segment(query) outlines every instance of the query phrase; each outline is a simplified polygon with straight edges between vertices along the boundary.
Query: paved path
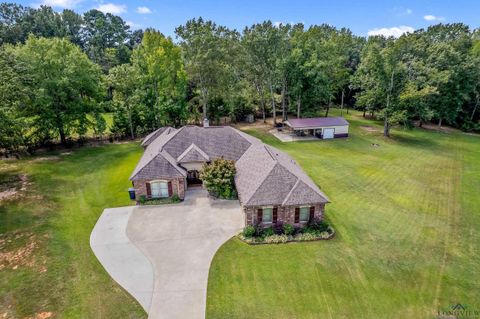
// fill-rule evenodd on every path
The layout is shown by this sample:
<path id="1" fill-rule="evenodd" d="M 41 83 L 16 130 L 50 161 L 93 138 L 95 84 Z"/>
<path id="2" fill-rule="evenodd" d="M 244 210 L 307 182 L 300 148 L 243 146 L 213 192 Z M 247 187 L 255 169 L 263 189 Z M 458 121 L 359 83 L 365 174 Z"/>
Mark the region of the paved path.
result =
<path id="1" fill-rule="evenodd" d="M 152 266 L 150 262 L 129 239 L 126 234 L 126 228 L 130 217 L 135 208 L 134 206 L 117 208 L 105 209 L 94 228 L 90 237 L 90 244 L 94 253 L 111 277 L 116 281 L 135 298 L 148 313 L 150 308 L 153 291 L 154 275 Z"/>
<path id="2" fill-rule="evenodd" d="M 175 205 L 148 207 L 139 207 L 132 213 L 127 229 L 127 235 L 131 240 L 149 259 L 153 263 L 155 278 L 154 291 L 148 317 L 154 319 L 161 318 L 176 319 L 205 318 L 206 294 L 209 269 L 213 256 L 222 244 L 242 229 L 244 216 L 237 201 L 215 200 L 209 199 L 205 191 L 199 188 L 187 191 L 185 202 Z"/>

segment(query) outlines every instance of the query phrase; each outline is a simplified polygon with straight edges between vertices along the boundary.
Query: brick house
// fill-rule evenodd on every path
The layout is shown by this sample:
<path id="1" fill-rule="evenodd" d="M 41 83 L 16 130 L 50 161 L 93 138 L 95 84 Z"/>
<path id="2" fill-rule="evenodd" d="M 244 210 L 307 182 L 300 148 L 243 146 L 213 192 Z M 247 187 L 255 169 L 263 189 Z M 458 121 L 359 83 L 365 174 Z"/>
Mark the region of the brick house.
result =
<path id="1" fill-rule="evenodd" d="M 148 198 L 161 198 L 176 195 L 183 200 L 187 188 L 200 183 L 199 174 L 203 165 L 213 159 L 221 157 L 235 161 L 236 170 L 235 183 L 240 203 L 245 214 L 245 225 L 261 224 L 265 226 L 281 223 L 287 223 L 300 227 L 315 217 L 322 218 L 328 198 L 306 174 L 291 157 L 275 148 L 264 144 L 258 139 L 231 127 L 209 127 L 185 126 L 178 129 L 167 127 L 153 132 L 145 138 L 142 144 L 145 148 L 145 152 L 130 177 L 138 200 L 142 195 Z"/>

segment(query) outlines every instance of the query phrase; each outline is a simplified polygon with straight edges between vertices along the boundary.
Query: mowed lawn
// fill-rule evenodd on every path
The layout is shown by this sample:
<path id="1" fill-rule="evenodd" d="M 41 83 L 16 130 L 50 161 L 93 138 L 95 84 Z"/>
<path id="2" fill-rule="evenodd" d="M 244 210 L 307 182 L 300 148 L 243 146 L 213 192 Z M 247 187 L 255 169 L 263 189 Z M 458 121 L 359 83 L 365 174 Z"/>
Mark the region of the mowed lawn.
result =
<path id="1" fill-rule="evenodd" d="M 381 137 L 381 123 L 362 119 L 358 112 L 347 116 L 351 124 L 351 138 L 325 141 L 282 143 L 270 135 L 258 130 L 246 130 L 264 141 L 290 153 L 330 198 L 331 202 L 326 209 L 327 220 L 336 228 L 337 236 L 329 241 L 275 245 L 249 246 L 234 238 L 223 245 L 214 258 L 210 272 L 207 303 L 207 318 L 438 318 L 438 311 L 449 310 L 453 304 L 461 303 L 468 310 L 480 312 L 480 137 L 457 133 L 443 133 L 418 129 L 411 130 L 393 129 L 391 140 Z"/>
<path id="2" fill-rule="evenodd" d="M 0 318 L 93 318 L 146 318 L 146 314 L 133 298 L 116 284 L 108 275 L 95 257 L 89 246 L 89 237 L 94 225 L 104 208 L 131 204 L 128 198 L 127 189 L 130 185 L 128 178 L 142 152 L 138 142 L 72 150 L 71 154 L 56 154 L 40 155 L 32 159 L 0 162 L 0 180 L 8 180 L 8 176 L 26 175 L 28 180 L 26 188 L 18 199 L 0 202 Z"/>

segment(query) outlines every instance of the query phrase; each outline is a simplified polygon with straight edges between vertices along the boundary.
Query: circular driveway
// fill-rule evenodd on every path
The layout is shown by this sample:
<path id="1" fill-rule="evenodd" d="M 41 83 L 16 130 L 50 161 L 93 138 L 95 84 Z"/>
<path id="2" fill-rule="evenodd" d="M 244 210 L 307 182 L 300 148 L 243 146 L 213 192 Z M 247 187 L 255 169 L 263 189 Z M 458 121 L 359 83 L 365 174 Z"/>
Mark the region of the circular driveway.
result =
<path id="1" fill-rule="evenodd" d="M 176 205 L 153 206 L 144 206 L 136 208 L 131 215 L 126 229 L 126 233 L 131 242 L 148 258 L 153 267 L 154 278 L 153 291 L 149 312 L 149 318 L 205 318 L 206 296 L 209 268 L 215 253 L 222 244 L 241 230 L 244 224 L 244 217 L 238 201 L 214 200 L 208 197 L 206 191 L 200 188 L 192 188 L 186 192 L 185 201 Z"/>

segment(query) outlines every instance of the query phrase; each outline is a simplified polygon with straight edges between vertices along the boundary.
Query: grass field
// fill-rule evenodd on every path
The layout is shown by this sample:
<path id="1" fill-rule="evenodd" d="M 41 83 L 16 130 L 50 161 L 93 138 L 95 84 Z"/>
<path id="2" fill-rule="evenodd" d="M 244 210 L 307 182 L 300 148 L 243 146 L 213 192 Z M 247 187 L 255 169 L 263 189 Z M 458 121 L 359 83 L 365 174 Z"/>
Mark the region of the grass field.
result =
<path id="1" fill-rule="evenodd" d="M 255 247 L 231 240 L 222 247 L 213 261 L 208 288 L 207 318 L 435 318 L 438 310 L 447 309 L 453 304 L 461 303 L 471 310 L 480 310 L 480 234 L 480 137 L 456 133 L 449 134 L 420 130 L 406 131 L 395 129 L 391 140 L 385 139 L 371 129 L 380 129 L 379 124 L 354 115 L 350 117 L 352 138 L 339 140 L 280 144 L 274 137 L 257 130 L 248 131 L 292 155 L 329 196 L 332 202 L 327 208 L 327 218 L 337 231 L 337 237 L 331 241 Z M 50 154 L 30 159 L 0 162 L 0 184 L 21 181 L 11 177 L 27 175 L 25 189 L 17 199 L 0 202 L 0 318 L 25 318 L 49 312 L 56 318 L 146 318 L 145 314 L 139 305 L 107 275 L 90 250 L 89 235 L 103 208 L 130 204 L 125 190 L 130 186 L 128 177 L 141 154 L 139 144 L 129 143 L 90 148 L 75 149 L 70 155 Z M 370 126 L 369 131 L 360 126 Z"/>
<path id="2" fill-rule="evenodd" d="M 223 245 L 214 258 L 210 272 L 207 303 L 207 318 L 437 318 L 439 311 L 449 310 L 453 304 L 460 303 L 473 312 L 480 310 L 480 137 L 456 133 L 449 134 L 418 129 L 410 130 L 395 129 L 391 140 L 382 138 L 380 123 L 363 119 L 357 114 L 347 117 L 351 123 L 351 137 L 343 140 L 288 143 L 283 144 L 270 135 L 257 130 L 246 131 L 292 155 L 330 198 L 332 203 L 327 205 L 326 216 L 337 232 L 336 238 L 330 241 L 279 245 L 250 246 L 234 239 Z M 372 143 L 381 145 L 373 148 Z"/>
<path id="3" fill-rule="evenodd" d="M 141 148 L 135 143 L 78 149 L 69 155 L 52 154 L 20 161 L 0 162 L 0 180 L 8 180 L 8 176 L 27 175 L 28 182 L 22 196 L 14 200 L 0 202 L 0 318 L 45 318 L 50 315 L 56 318 L 146 318 L 143 309 L 107 275 L 91 251 L 89 244 L 89 237 L 93 227 L 104 208 L 130 204 L 126 190 L 130 185 L 128 178 L 141 153 Z"/>

